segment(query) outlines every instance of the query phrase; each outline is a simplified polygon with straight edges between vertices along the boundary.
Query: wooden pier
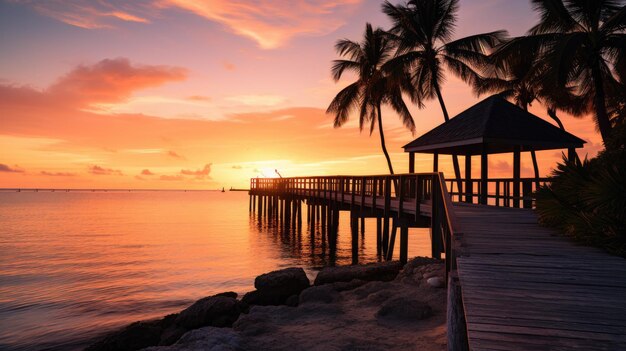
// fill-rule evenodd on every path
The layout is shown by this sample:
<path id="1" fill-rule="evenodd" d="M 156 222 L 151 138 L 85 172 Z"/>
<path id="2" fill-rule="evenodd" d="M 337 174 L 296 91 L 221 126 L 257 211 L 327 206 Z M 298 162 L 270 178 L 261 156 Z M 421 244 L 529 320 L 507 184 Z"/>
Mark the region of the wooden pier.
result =
<path id="1" fill-rule="evenodd" d="M 481 181 L 475 188 L 471 181 L 446 180 L 440 172 L 386 176 L 349 176 L 252 179 L 250 189 L 250 209 L 262 216 L 274 216 L 287 226 L 302 225 L 302 206 L 308 206 L 307 221 L 319 221 L 332 247 L 336 234 L 340 211 L 350 211 L 353 264 L 358 262 L 358 232 L 363 230 L 364 217 L 377 218 L 377 249 L 384 258 L 391 260 L 398 227 L 400 234 L 400 260 L 407 261 L 408 227 L 431 227 L 432 257 L 445 257 L 448 287 L 448 350 L 626 350 L 626 260 L 611 256 L 597 249 L 575 245 L 551 230 L 539 226 L 532 209 L 531 193 L 538 184 L 547 181 L 534 179 Z M 453 184 L 466 185 L 464 189 L 448 192 Z M 452 202 L 454 198 L 465 202 Z M 475 201 L 483 204 L 470 204 Z"/>

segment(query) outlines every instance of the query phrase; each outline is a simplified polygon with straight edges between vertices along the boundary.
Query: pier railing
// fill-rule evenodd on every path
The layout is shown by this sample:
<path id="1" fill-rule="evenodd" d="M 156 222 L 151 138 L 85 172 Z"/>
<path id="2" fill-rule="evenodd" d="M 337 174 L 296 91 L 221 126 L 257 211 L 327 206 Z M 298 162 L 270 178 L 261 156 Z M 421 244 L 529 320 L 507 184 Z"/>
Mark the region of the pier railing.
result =
<path id="1" fill-rule="evenodd" d="M 429 200 L 431 183 L 434 176 L 439 173 L 414 173 L 410 174 L 363 176 L 323 176 L 280 178 L 251 178 L 250 191 L 268 195 L 285 193 L 303 196 L 309 196 L 313 195 L 325 198 L 332 196 L 334 200 L 348 201 L 355 204 L 369 195 L 375 201 L 385 197 L 396 198 L 402 195 L 403 199 Z M 484 182 L 479 179 L 446 179 L 440 177 L 449 189 L 448 193 L 453 201 L 471 203 L 478 203 L 496 206 L 534 208 L 534 200 L 533 193 L 541 186 L 550 182 L 550 178 L 521 178 L 518 182 L 510 178 L 491 178 Z M 457 187 L 461 183 L 461 190 Z"/>
<path id="2" fill-rule="evenodd" d="M 332 176 L 273 178 L 251 178 L 250 194 L 257 197 L 274 199 L 278 198 L 304 200 L 314 204 L 325 204 L 330 208 L 349 210 L 352 218 L 368 216 L 373 216 L 384 219 L 382 236 L 378 227 L 378 235 L 382 241 L 383 255 L 388 259 L 392 259 L 396 228 L 400 227 L 400 261 L 406 261 L 408 233 L 408 226 L 424 226 L 425 222 L 432 230 L 431 242 L 433 258 L 441 258 L 442 253 L 449 258 L 454 256 L 450 243 L 455 231 L 455 218 L 452 205 L 452 198 L 448 192 L 445 179 L 442 173 L 411 174 L 364 176 Z M 390 238 L 386 233 L 389 218 L 394 220 L 393 229 Z M 269 200 L 270 206 L 277 200 Z"/>

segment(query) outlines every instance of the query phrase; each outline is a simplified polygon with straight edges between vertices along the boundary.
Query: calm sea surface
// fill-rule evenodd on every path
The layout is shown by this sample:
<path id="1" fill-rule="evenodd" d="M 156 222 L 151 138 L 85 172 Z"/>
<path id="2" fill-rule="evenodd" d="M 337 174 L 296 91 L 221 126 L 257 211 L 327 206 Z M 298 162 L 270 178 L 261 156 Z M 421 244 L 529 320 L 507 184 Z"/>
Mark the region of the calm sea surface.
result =
<path id="1" fill-rule="evenodd" d="M 271 270 L 292 266 L 303 267 L 311 279 L 321 267 L 331 264 L 351 264 L 349 215 L 342 212 L 336 253 L 331 253 L 319 233 L 312 238 L 304 216 L 302 231 L 287 232 L 274 224 L 261 222 L 248 212 L 248 197 L 246 192 L 0 192 L 0 350 L 80 350 L 98 335 L 134 321 L 158 317 L 181 310 L 200 297 L 231 290 L 242 293 L 252 290 L 255 276 Z M 360 244 L 360 262 L 376 262 L 375 221 L 367 219 L 365 237 Z M 422 229 L 410 229 L 409 256 L 427 256 L 430 252 L 429 231 Z"/>

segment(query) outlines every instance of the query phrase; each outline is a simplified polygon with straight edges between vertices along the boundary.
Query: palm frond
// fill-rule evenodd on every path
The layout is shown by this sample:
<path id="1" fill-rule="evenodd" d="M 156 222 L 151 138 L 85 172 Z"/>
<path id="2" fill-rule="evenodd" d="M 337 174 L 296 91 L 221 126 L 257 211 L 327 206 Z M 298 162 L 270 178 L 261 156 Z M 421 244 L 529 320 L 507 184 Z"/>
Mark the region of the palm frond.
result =
<path id="1" fill-rule="evenodd" d="M 333 65 L 331 69 L 332 76 L 334 81 L 339 81 L 344 71 L 348 70 L 358 74 L 360 70 L 361 66 L 358 62 L 347 60 L 334 60 Z"/>
<path id="2" fill-rule="evenodd" d="M 603 34 L 607 35 L 613 33 L 617 33 L 626 29 L 626 6 L 622 6 L 621 8 L 603 22 L 600 30 Z"/>
<path id="3" fill-rule="evenodd" d="M 534 26 L 529 30 L 529 34 L 533 35 L 560 32 L 568 32 L 580 26 L 572 16 L 562 0 L 531 0 L 534 10 L 540 14 L 541 18 L 538 24 Z"/>
<path id="4" fill-rule="evenodd" d="M 452 36 L 455 25 L 456 17 L 459 7 L 458 0 L 452 0 L 450 1 L 435 1 L 439 5 L 438 8 L 437 19 L 434 25 L 433 38 L 442 42 L 445 42 L 450 40 Z"/>
<path id="5" fill-rule="evenodd" d="M 349 85 L 340 91 L 331 102 L 325 113 L 335 115 L 334 123 L 334 127 L 339 127 L 346 123 L 352 110 L 356 107 L 361 99 L 361 88 L 358 81 Z"/>
<path id="6" fill-rule="evenodd" d="M 505 42 L 508 35 L 508 33 L 505 29 L 491 32 L 473 35 L 458 39 L 447 43 L 443 46 L 446 51 L 452 52 L 458 50 L 487 54 L 493 48 Z"/>
<path id="7" fill-rule="evenodd" d="M 360 57 L 362 57 L 362 51 L 361 46 L 357 43 L 348 39 L 341 39 L 336 42 L 335 47 L 336 50 L 339 55 L 347 57 L 351 60 L 355 61 L 359 61 Z"/>
<path id="8" fill-rule="evenodd" d="M 443 57 L 446 65 L 453 73 L 473 88 L 478 88 L 482 86 L 481 80 L 484 78 L 481 76 L 468 65 L 460 60 L 448 55 L 444 55 Z"/>

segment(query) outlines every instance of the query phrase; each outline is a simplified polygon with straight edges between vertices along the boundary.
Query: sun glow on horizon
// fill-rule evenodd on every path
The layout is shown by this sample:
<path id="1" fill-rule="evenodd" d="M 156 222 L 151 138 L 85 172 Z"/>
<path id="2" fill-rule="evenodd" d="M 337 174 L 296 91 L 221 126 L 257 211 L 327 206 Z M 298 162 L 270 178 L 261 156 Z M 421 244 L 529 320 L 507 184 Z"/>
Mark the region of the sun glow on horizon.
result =
<path id="1" fill-rule="evenodd" d="M 259 11 L 257 3 L 245 0 L 205 2 L 198 0 L 139 1 L 125 4 L 112 0 L 97 2 L 77 0 L 78 6 L 53 5 L 41 2 L 28 3 L 0 1 L 0 26 L 3 57 L 0 63 L 0 148 L 0 188 L 38 187 L 63 188 L 211 189 L 247 187 L 251 177 L 277 177 L 276 168 L 283 177 L 315 175 L 384 174 L 388 172 L 377 132 L 359 131 L 356 115 L 340 128 L 333 128 L 333 117 L 325 112 L 334 95 L 353 81 L 351 76 L 334 83 L 330 74 L 331 61 L 338 58 L 333 46 L 338 38 L 360 39 L 365 21 L 387 28 L 389 24 L 376 1 L 304 1 L 264 3 L 268 11 Z M 527 2 L 503 5 L 484 0 L 470 2 L 461 0 L 457 36 L 505 28 L 514 35 L 523 33 L 536 20 Z M 400 147 L 444 121 L 437 101 L 428 101 L 422 110 L 409 106 L 418 128 L 415 136 L 405 129 L 392 109 L 383 108 L 385 137 L 396 173 L 408 172 L 408 158 Z M 467 85 L 450 75 L 442 89 L 451 117 L 478 101 Z M 567 130 L 589 141 L 581 155 L 594 155 L 603 147 L 589 120 L 562 116 Z M 547 175 L 560 157 L 560 151 L 538 154 L 542 175 Z M 509 175 L 511 159 L 494 157 L 492 175 Z M 427 155 L 417 155 L 417 171 L 431 171 L 433 159 Z M 545 108 L 535 104 L 530 111 L 546 119 Z M 443 156 L 439 162 L 444 172 L 450 172 L 449 160 Z M 274 18 L 261 12 L 275 13 Z"/>

